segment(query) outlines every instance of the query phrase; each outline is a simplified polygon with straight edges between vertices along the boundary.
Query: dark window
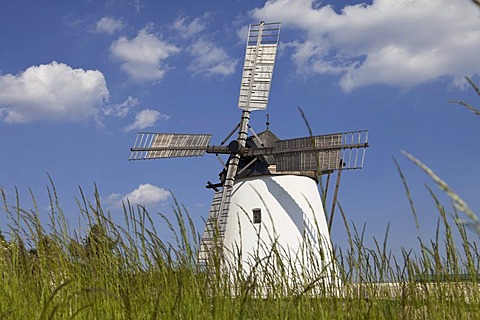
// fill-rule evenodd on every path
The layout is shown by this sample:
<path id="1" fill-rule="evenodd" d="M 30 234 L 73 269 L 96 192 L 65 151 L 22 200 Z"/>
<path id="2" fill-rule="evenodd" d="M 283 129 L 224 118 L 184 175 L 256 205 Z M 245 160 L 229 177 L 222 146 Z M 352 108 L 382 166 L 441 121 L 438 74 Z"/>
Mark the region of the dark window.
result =
<path id="1" fill-rule="evenodd" d="M 261 209 L 257 208 L 252 210 L 253 214 L 253 223 L 261 223 Z"/>

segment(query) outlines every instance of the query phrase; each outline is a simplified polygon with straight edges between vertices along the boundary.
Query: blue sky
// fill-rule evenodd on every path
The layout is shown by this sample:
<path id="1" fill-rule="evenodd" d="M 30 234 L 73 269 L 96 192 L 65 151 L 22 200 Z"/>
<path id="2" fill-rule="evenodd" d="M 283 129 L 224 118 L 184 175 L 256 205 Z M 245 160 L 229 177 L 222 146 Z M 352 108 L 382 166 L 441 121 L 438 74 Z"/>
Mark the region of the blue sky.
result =
<path id="1" fill-rule="evenodd" d="M 283 22 L 268 109 L 272 131 L 284 139 L 309 135 L 297 107 L 303 109 L 315 134 L 368 129 L 370 142 L 364 169 L 343 174 L 339 199 L 349 220 L 360 226 L 367 223 L 367 238 L 382 237 L 389 223 L 391 247 L 415 247 L 417 234 L 402 184 L 393 162 L 393 156 L 399 161 L 412 190 L 422 226 L 422 232 L 427 238 L 434 235 L 438 213 L 423 184 L 433 185 L 429 178 L 401 155 L 401 150 L 407 150 L 427 164 L 453 187 L 478 212 L 480 208 L 479 118 L 448 100 L 461 99 L 478 106 L 480 101 L 463 79 L 469 75 L 478 83 L 480 71 L 480 11 L 468 0 L 411 0 L 337 1 L 287 0 L 267 1 L 159 1 L 137 0 L 110 1 L 2 1 L 0 15 L 0 184 L 13 204 L 16 187 L 26 208 L 30 207 L 29 187 L 36 196 L 41 210 L 47 211 L 47 172 L 54 180 L 62 205 L 71 225 L 78 225 L 79 215 L 75 202 L 79 185 L 87 195 L 92 195 L 94 183 L 98 186 L 104 205 L 115 217 L 121 214 L 119 203 L 126 198 L 145 205 L 151 211 L 172 216 L 172 194 L 188 209 L 201 233 L 213 192 L 204 188 L 206 180 L 215 181 L 221 168 L 215 157 L 128 162 L 129 152 L 137 131 L 180 133 L 213 133 L 212 143 L 221 142 L 239 120 L 240 112 L 237 105 L 248 24 L 262 21 Z M 335 244 L 345 246 L 345 229 L 338 218 L 333 225 L 332 238 Z M 252 114 L 252 124 L 257 133 L 265 128 L 266 112 L 259 111 Z M 8 221 L 3 215 L 0 219 L 0 229 L 6 230 Z M 444 203 L 451 213 L 449 200 L 442 196 Z"/>

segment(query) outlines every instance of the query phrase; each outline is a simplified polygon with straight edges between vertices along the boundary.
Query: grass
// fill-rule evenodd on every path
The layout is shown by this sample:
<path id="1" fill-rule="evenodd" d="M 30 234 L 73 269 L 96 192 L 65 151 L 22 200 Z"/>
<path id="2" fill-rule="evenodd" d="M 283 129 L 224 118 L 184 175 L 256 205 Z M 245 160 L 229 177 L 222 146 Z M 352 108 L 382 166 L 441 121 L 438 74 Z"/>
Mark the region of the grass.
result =
<path id="1" fill-rule="evenodd" d="M 286 270 L 289 265 L 279 265 L 282 248 L 271 248 L 271 257 L 258 262 L 259 272 L 246 275 L 235 264 L 227 266 L 218 262 L 205 267 L 197 265 L 195 253 L 198 238 L 188 215 L 179 204 L 175 208 L 177 222 L 169 226 L 176 242 L 170 245 L 159 238 L 151 215 L 142 207 L 132 207 L 127 203 L 123 209 L 124 221 L 121 225 L 113 223 L 109 214 L 103 211 L 97 191 L 90 200 L 80 191 L 78 210 L 88 223 L 88 233 L 80 235 L 69 227 L 52 182 L 49 187 L 50 211 L 47 223 L 43 223 L 33 195 L 33 209 L 24 210 L 17 195 L 12 205 L 3 192 L 3 213 L 9 216 L 10 230 L 0 241 L 0 319 L 285 319 L 436 319 L 440 318 L 463 319 L 480 318 L 480 289 L 478 280 L 480 257 L 476 244 L 468 238 L 466 226 L 459 217 L 458 206 L 454 208 L 453 221 L 431 189 L 430 193 L 439 213 L 439 221 L 436 238 L 429 241 L 419 240 L 420 254 L 405 250 L 401 256 L 393 256 L 388 248 L 388 228 L 382 240 L 375 240 L 373 249 L 365 247 L 365 230 L 346 223 L 350 246 L 343 252 L 337 248 L 335 254 L 342 288 L 322 288 L 315 267 L 305 268 L 303 278 L 285 279 L 287 272 L 276 271 L 277 278 L 269 277 L 273 264 L 277 270 Z M 454 243 L 455 233 L 460 235 L 461 243 Z M 401 176 L 409 196 L 407 181 Z M 331 294 L 318 294 L 327 291 Z"/>

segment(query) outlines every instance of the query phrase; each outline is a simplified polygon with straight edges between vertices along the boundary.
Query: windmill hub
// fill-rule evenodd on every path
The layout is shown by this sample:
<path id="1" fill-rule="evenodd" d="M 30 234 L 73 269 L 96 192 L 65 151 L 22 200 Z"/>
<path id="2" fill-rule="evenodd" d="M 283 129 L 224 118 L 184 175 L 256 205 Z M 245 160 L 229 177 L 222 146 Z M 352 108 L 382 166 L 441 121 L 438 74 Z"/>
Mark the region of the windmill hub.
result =
<path id="1" fill-rule="evenodd" d="M 233 140 L 229 143 L 228 147 L 229 151 L 233 154 L 242 154 L 243 152 L 244 147 L 242 147 L 238 140 Z"/>

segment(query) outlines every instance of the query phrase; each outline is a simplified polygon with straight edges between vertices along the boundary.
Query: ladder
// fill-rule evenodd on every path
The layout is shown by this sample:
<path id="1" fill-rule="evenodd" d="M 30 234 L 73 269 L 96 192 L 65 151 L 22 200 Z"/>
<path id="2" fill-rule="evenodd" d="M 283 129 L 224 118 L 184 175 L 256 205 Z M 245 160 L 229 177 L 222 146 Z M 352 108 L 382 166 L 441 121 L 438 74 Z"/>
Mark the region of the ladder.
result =
<path id="1" fill-rule="evenodd" d="M 213 198 L 203 235 L 201 239 L 197 255 L 198 261 L 207 264 L 217 246 L 217 250 L 222 248 L 224 238 L 225 234 L 229 210 L 232 188 L 230 187 L 225 187 L 225 196 L 223 191 L 216 191 Z M 223 207 L 222 204 L 222 196 L 226 197 L 223 201 Z"/>

